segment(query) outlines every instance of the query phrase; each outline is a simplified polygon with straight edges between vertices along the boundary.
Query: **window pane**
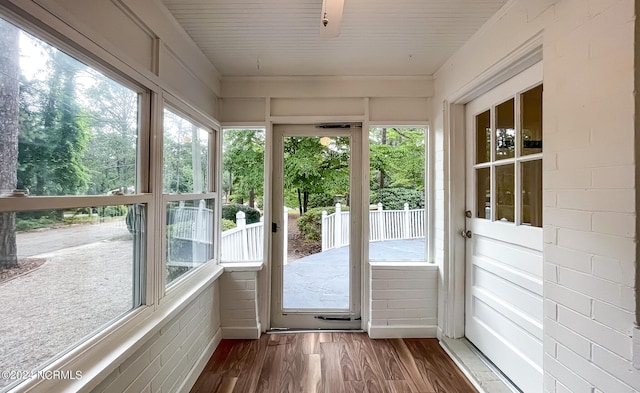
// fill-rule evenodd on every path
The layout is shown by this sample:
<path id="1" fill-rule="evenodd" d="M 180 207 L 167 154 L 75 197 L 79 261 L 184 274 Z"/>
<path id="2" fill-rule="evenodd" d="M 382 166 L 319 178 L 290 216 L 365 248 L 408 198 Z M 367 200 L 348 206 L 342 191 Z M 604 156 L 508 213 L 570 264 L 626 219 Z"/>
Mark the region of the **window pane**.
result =
<path id="1" fill-rule="evenodd" d="M 526 92 L 521 95 L 522 115 L 522 155 L 536 154 L 542 152 L 542 95 L 543 87 L 540 85 Z"/>
<path id="2" fill-rule="evenodd" d="M 164 114 L 163 165 L 163 193 L 199 193 L 209 190 L 208 178 L 209 146 L 209 132 L 199 127 L 190 121 L 170 111 L 165 109 Z"/>
<path id="3" fill-rule="evenodd" d="M 476 116 L 476 163 L 480 163 L 489 162 L 491 159 L 491 132 L 490 111 L 488 110 Z"/>
<path id="4" fill-rule="evenodd" d="M 0 226 L 11 224 L 13 231 L 1 235 L 3 241 L 16 242 L 10 247 L 17 260 L 17 266 L 0 268 L 0 297 L 2 301 L 0 345 L 0 364 L 3 370 L 35 370 L 50 362 L 109 323 L 141 304 L 142 286 L 137 278 L 144 265 L 144 206 L 119 206 L 89 207 L 65 210 L 47 210 L 11 213 L 0 213 Z M 0 378 L 0 391 L 13 381 Z"/>
<path id="5" fill-rule="evenodd" d="M 0 176 L 0 194 L 16 189 L 27 189 L 31 195 L 103 195 L 109 192 L 133 193 L 136 189 L 136 158 L 138 127 L 138 93 L 121 85 L 75 59 L 0 19 L 0 69 L 7 71 L 0 73 L 2 125 L 0 131 L 0 166 L 4 175 Z"/>
<path id="6" fill-rule="evenodd" d="M 372 127 L 369 134 L 370 152 L 370 180 L 369 239 L 369 260 L 390 260 L 394 261 L 411 260 L 423 261 L 426 257 L 425 232 L 425 198 L 424 185 L 425 163 L 425 146 L 426 128 L 380 127 Z"/>
<path id="7" fill-rule="evenodd" d="M 522 223 L 538 227 L 542 227 L 542 160 L 522 162 Z"/>
<path id="8" fill-rule="evenodd" d="M 514 222 L 514 165 L 502 165 L 495 167 L 496 179 L 496 214 L 495 219 L 501 221 Z"/>
<path id="9" fill-rule="evenodd" d="M 511 158 L 515 156 L 515 132 L 514 109 L 514 99 L 510 99 L 496 107 L 496 160 Z"/>
<path id="10" fill-rule="evenodd" d="M 166 255 L 167 285 L 187 272 L 205 263 L 213 258 L 213 248 L 214 200 L 190 200 L 188 201 L 167 202 L 167 228 L 166 235 L 167 245 Z"/>
<path id="11" fill-rule="evenodd" d="M 264 181 L 264 157 L 265 135 L 264 129 L 225 129 L 223 135 L 223 165 L 222 186 L 224 193 L 222 211 L 223 221 L 221 227 L 221 260 L 226 262 L 231 261 L 261 261 L 263 257 L 263 244 L 264 234 L 260 211 L 263 207 Z"/>
<path id="12" fill-rule="evenodd" d="M 481 168 L 476 170 L 477 194 L 477 206 L 476 217 L 478 218 L 491 219 L 491 181 L 490 168 Z"/>

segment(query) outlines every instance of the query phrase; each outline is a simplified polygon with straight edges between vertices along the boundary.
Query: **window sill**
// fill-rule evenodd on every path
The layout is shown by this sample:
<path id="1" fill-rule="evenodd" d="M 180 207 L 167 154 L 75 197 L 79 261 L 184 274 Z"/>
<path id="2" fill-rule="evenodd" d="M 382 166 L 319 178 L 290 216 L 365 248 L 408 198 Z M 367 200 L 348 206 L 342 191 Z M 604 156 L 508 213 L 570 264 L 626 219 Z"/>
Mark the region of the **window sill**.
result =
<path id="1" fill-rule="evenodd" d="M 169 301 L 157 307 L 153 305 L 142 306 L 111 326 L 77 347 L 64 357 L 47 366 L 44 370 L 82 371 L 82 378 L 74 380 L 40 380 L 32 379 L 17 386 L 10 392 L 42 392 L 59 391 L 88 392 L 94 388 L 141 347 L 167 323 L 186 307 L 194 299 L 223 274 L 224 268 L 219 265 L 212 264 L 211 268 L 194 275 L 186 280 L 189 284 L 189 290 L 181 291 Z"/>
<path id="2" fill-rule="evenodd" d="M 430 262 L 422 261 L 369 261 L 369 265 L 372 267 L 411 267 L 424 268 L 427 270 L 438 270 L 438 265 Z"/>
<path id="3" fill-rule="evenodd" d="M 257 261 L 255 262 L 224 262 L 220 264 L 224 269 L 225 272 L 240 272 L 257 271 L 261 271 L 265 263 L 261 261 Z"/>

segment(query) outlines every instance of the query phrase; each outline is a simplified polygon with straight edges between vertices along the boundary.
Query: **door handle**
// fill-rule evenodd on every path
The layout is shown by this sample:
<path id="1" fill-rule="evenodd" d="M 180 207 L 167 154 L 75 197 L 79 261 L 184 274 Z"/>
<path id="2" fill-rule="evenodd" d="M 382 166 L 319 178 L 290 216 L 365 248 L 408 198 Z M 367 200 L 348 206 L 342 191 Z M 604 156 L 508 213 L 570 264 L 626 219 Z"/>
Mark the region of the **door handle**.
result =
<path id="1" fill-rule="evenodd" d="M 460 234 L 463 238 L 467 239 L 472 237 L 472 232 L 469 230 L 462 230 Z"/>

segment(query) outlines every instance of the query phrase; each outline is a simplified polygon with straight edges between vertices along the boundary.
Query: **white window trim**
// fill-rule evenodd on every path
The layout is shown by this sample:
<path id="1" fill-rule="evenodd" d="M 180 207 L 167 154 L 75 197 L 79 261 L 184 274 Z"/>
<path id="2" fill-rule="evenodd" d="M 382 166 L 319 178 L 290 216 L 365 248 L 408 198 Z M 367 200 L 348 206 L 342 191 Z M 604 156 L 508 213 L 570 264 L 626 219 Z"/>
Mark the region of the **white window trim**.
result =
<path id="1" fill-rule="evenodd" d="M 160 213 L 154 217 L 158 226 L 161 230 L 155 251 L 158 255 L 155 259 L 155 266 L 161 274 L 156 275 L 155 283 L 158 304 L 171 303 L 188 293 L 199 276 L 206 275 L 206 271 L 212 269 L 211 265 L 215 266 L 219 265 L 220 222 L 221 210 L 219 194 L 220 184 L 219 168 L 221 167 L 221 127 L 219 122 L 169 93 L 164 91 L 156 109 L 159 117 L 157 121 L 160 126 L 156 127 L 157 133 L 155 148 L 156 154 L 154 155 L 155 187 L 157 194 L 155 198 L 157 202 Z M 214 247 L 213 258 L 194 268 L 177 278 L 167 286 L 166 281 L 166 216 L 165 211 L 167 202 L 174 201 L 199 200 L 204 199 L 213 200 L 215 213 L 215 220 L 213 229 L 214 237 Z M 163 189 L 163 175 L 162 171 L 163 153 L 163 138 L 164 132 L 163 121 L 165 109 L 190 121 L 196 125 L 209 132 L 209 189 L 201 193 L 182 193 L 164 194 Z"/>
<path id="2" fill-rule="evenodd" d="M 433 136 L 429 126 L 429 122 L 421 123 L 396 121 L 394 122 L 369 122 L 367 126 L 367 136 L 363 142 L 363 148 L 366 152 L 366 157 L 362 160 L 368 167 L 365 169 L 366 179 L 363 179 L 363 184 L 369 184 L 370 163 L 369 151 L 370 153 L 369 134 L 371 128 L 392 127 L 415 128 L 421 128 L 425 130 L 424 137 L 425 146 L 424 177 L 425 217 L 425 259 L 420 261 L 371 260 L 369 257 L 369 246 L 370 242 L 366 240 L 365 255 L 363 252 L 363 258 L 368 261 L 371 266 L 374 262 L 376 266 L 412 266 L 416 262 L 422 265 L 435 265 L 434 255 L 433 236 L 433 214 L 434 202 L 433 191 L 434 187 L 433 142 Z M 363 240 L 369 238 L 369 214 L 363 214 Z M 370 196 L 370 192 L 369 187 L 364 187 L 363 194 L 363 199 L 369 206 Z"/>
<path id="3" fill-rule="evenodd" d="M 147 239 L 160 239 L 155 222 L 158 215 L 158 199 L 161 195 L 161 189 L 154 194 L 147 192 L 157 189 L 157 171 L 162 177 L 161 168 L 154 168 L 150 162 L 157 162 L 157 146 L 153 144 L 153 132 L 161 129 L 164 98 L 169 97 L 173 106 L 177 107 L 214 131 L 215 161 L 212 167 L 212 179 L 219 181 L 217 171 L 220 166 L 219 138 L 221 125 L 214 119 L 168 93 L 171 89 L 156 75 L 144 70 L 138 70 L 117 57 L 103 47 L 65 23 L 36 3 L 22 2 L 19 6 L 14 4 L 3 4 L 0 8 L 0 17 L 96 69 L 107 76 L 140 94 L 140 106 L 139 139 L 146 142 L 138 149 L 139 166 L 150 170 L 137 172 L 142 175 L 137 180 L 138 193 L 134 195 L 116 196 L 33 196 L 26 198 L 0 198 L 0 211 L 26 211 L 87 206 L 100 206 L 141 203 L 147 205 Z M 30 379 L 12 387 L 11 392 L 89 391 L 94 388 L 200 294 L 221 276 L 225 268 L 215 263 L 207 263 L 184 277 L 162 301 L 156 280 L 156 269 L 163 267 L 157 242 L 147 241 L 146 278 L 141 282 L 147 288 L 143 306 L 134 309 L 55 359 L 40 370 L 61 370 L 82 371 L 82 378 L 75 380 L 56 380 Z"/>
<path id="4" fill-rule="evenodd" d="M 269 223 L 266 219 L 266 214 L 262 216 L 264 225 L 263 232 L 263 258 L 259 261 L 226 261 L 222 259 L 221 252 L 219 255 L 219 262 L 225 267 L 226 271 L 260 271 L 264 265 L 266 259 L 265 248 L 268 242 L 268 234 L 270 230 Z M 222 150 L 224 141 L 224 134 L 226 131 L 239 130 L 249 130 L 260 131 L 264 133 L 265 141 L 265 151 L 263 155 L 264 171 L 268 170 L 267 161 L 266 141 L 267 135 L 267 130 L 265 125 L 257 125 L 253 124 L 244 126 L 239 123 L 233 123 L 236 125 L 227 125 L 224 123 L 221 128 L 220 139 L 220 181 L 222 181 L 223 159 L 224 159 Z M 263 184 L 263 213 L 266 213 L 265 207 L 267 198 L 266 193 L 266 184 Z M 218 217 L 222 220 L 222 200 L 220 200 L 220 209 Z M 218 244 L 221 242 L 222 227 L 220 223 L 219 235 Z M 263 183 L 266 183 L 266 174 L 263 174 Z M 220 192 L 223 196 L 222 185 L 220 182 Z"/>

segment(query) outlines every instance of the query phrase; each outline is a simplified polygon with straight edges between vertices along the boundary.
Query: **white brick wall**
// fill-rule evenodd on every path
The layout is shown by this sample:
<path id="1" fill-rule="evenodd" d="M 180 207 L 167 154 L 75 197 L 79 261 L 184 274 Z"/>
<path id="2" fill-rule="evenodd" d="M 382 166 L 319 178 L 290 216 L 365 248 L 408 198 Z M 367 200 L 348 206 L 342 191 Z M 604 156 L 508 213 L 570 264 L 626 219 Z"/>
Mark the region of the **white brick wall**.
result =
<path id="1" fill-rule="evenodd" d="M 248 339 L 260 337 L 260 333 L 261 327 L 259 323 L 257 289 L 256 291 L 257 275 L 257 271 L 230 271 L 223 274 L 220 279 L 221 303 L 221 318 L 223 338 L 233 338 L 237 339 L 244 338 Z"/>
<path id="2" fill-rule="evenodd" d="M 121 364 L 94 389 L 92 393 L 131 393 L 146 392 L 151 393 L 176 392 L 187 382 L 189 374 L 196 365 L 200 361 L 205 349 L 213 345 L 217 345 L 216 340 L 220 338 L 220 324 L 218 312 L 218 285 L 214 283 L 204 291 L 174 318 L 165 325 L 137 351 Z M 185 386 L 188 390 L 191 386 Z"/>
<path id="3" fill-rule="evenodd" d="M 369 331 L 369 335 L 374 338 L 393 337 L 435 337 L 437 322 L 437 300 L 438 272 L 437 267 L 423 264 L 412 266 L 374 264 L 370 266 L 371 286 L 371 301 Z"/>
<path id="4" fill-rule="evenodd" d="M 632 342 L 636 305 L 635 283 L 637 251 L 636 157 L 634 83 L 635 0 L 513 0 L 508 2 L 501 15 L 486 26 L 442 67 L 435 79 L 434 105 L 445 100 L 540 31 L 543 37 L 544 97 L 544 259 L 545 333 L 544 392 L 640 392 L 640 371 L 631 364 L 634 357 Z M 444 132 L 442 117 L 435 117 L 434 133 Z"/>

